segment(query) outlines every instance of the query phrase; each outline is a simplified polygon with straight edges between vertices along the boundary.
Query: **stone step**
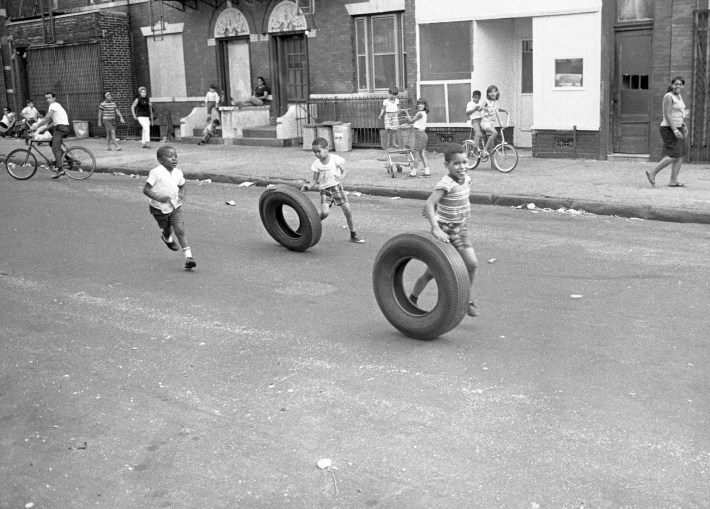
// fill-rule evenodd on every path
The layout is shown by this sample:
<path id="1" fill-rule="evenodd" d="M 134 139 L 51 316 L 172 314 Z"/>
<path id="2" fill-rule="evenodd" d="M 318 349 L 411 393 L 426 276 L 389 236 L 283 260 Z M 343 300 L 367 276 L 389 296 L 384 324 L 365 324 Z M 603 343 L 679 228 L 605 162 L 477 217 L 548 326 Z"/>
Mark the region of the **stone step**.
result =
<path id="1" fill-rule="evenodd" d="M 276 139 L 277 135 L 276 126 L 270 126 L 266 125 L 264 126 L 259 126 L 248 128 L 243 129 L 242 132 L 244 138 L 272 138 Z"/>
<path id="2" fill-rule="evenodd" d="M 302 138 L 295 138 L 281 139 L 273 138 L 246 137 L 242 138 L 236 138 L 231 140 L 234 145 L 251 146 L 285 147 L 296 146 L 302 143 Z"/>
<path id="3" fill-rule="evenodd" d="M 201 138 L 203 133 L 203 129 L 199 129 L 195 128 L 194 130 L 193 128 L 193 136 L 199 137 Z M 215 136 L 217 137 L 221 137 L 222 132 L 219 128 L 216 132 Z"/>
<path id="4" fill-rule="evenodd" d="M 201 141 L 202 137 L 200 132 L 200 136 L 194 136 L 182 137 L 181 142 L 189 144 L 196 144 Z M 213 137 L 208 140 L 207 144 L 220 145 L 224 144 L 224 140 L 220 137 Z"/>

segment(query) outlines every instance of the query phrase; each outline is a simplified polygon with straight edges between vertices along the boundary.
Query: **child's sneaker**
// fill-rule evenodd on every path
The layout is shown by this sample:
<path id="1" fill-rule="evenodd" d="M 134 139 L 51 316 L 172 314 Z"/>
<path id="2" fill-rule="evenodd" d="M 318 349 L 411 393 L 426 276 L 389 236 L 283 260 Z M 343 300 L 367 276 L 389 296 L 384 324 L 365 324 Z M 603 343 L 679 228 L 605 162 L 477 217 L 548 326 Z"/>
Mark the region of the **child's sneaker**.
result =
<path id="1" fill-rule="evenodd" d="M 65 170 L 61 170 L 56 173 L 56 174 L 51 177 L 51 179 L 58 179 L 67 174 L 63 171 Z"/>
<path id="2" fill-rule="evenodd" d="M 165 239 L 163 235 L 161 233 L 160 237 L 163 242 L 167 245 L 167 247 L 173 251 L 178 251 L 179 247 L 175 240 L 173 239 L 169 241 Z"/>
<path id="3" fill-rule="evenodd" d="M 474 317 L 478 317 L 479 316 L 479 312 L 473 300 L 472 299 L 469 303 L 468 311 L 467 312 L 468 316 Z"/>
<path id="4" fill-rule="evenodd" d="M 362 239 L 357 236 L 357 234 L 353 233 L 352 232 L 350 239 L 351 242 L 356 243 L 365 243 L 365 240 Z"/>
<path id="5" fill-rule="evenodd" d="M 428 168 L 424 168 L 423 175 L 423 177 L 431 177 L 431 172 L 429 168 L 427 167 Z"/>
<path id="6" fill-rule="evenodd" d="M 409 176 L 410 178 L 414 178 L 417 177 L 417 171 L 414 169 L 410 171 Z"/>
<path id="7" fill-rule="evenodd" d="M 193 257 L 187 257 L 185 263 L 185 269 L 191 269 L 195 267 L 196 267 L 196 263 Z"/>

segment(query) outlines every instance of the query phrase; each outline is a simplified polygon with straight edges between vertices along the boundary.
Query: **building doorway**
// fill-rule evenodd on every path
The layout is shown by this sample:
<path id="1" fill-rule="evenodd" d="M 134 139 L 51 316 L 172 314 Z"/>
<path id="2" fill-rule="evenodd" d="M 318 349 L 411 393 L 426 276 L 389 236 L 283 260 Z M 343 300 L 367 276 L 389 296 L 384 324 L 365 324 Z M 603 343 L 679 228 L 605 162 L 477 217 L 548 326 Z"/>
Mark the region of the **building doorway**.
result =
<path id="1" fill-rule="evenodd" d="M 239 38 L 219 39 L 219 53 L 220 63 L 219 67 L 220 85 L 225 94 L 225 104 L 230 105 L 237 102 L 247 100 L 251 95 L 251 74 L 249 48 L 249 42 L 248 38 L 243 37 Z"/>
<path id="2" fill-rule="evenodd" d="M 650 87 L 650 78 L 652 70 L 652 28 L 620 30 L 615 31 L 615 73 L 612 94 L 613 105 L 612 112 L 612 145 L 614 153 L 648 154 L 650 149 L 651 92 Z"/>
<path id="3" fill-rule="evenodd" d="M 287 111 L 289 103 L 307 101 L 309 96 L 309 72 L 307 46 L 307 41 L 303 32 L 298 34 L 278 35 L 274 37 L 275 42 L 274 47 L 277 65 L 274 83 L 274 97 L 280 116 Z"/>

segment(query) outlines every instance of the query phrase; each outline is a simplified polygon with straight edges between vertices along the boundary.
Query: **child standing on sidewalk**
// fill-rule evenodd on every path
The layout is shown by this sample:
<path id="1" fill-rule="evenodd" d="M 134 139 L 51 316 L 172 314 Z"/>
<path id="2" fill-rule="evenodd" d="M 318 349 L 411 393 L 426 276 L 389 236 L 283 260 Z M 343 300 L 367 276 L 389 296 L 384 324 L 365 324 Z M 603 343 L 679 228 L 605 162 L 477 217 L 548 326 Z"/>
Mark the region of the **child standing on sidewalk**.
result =
<path id="1" fill-rule="evenodd" d="M 99 108 L 98 127 L 104 126 L 106 131 L 107 143 L 107 150 L 111 151 L 111 143 L 115 144 L 117 152 L 121 150 L 121 148 L 118 144 L 116 134 L 115 126 L 114 124 L 117 116 L 121 123 L 125 124 L 125 121 L 121 113 L 118 109 L 117 105 L 114 101 L 110 92 L 106 92 L 104 101 L 100 103 Z"/>
<path id="2" fill-rule="evenodd" d="M 151 170 L 143 190 L 144 194 L 150 198 L 149 210 L 161 229 L 161 240 L 172 250 L 176 252 L 179 248 L 172 236 L 174 232 L 185 257 L 185 269 L 191 269 L 197 266 L 187 241 L 182 214 L 182 207 L 186 194 L 185 180 L 182 171 L 176 168 L 177 156 L 175 149 L 169 146 L 163 146 L 157 150 L 157 158 L 160 164 Z"/>
<path id="3" fill-rule="evenodd" d="M 220 121 L 217 119 L 215 119 L 207 125 L 203 131 L 203 135 L 201 141 L 197 145 L 202 145 L 207 143 L 211 137 L 215 135 L 217 128 L 220 124 Z"/>
<path id="4" fill-rule="evenodd" d="M 468 270 L 470 282 L 468 315 L 474 317 L 479 315 L 472 296 L 474 278 L 478 265 L 477 258 L 469 237 L 465 221 L 470 215 L 470 187 L 471 179 L 467 172 L 467 156 L 465 148 L 460 145 L 450 145 L 445 152 L 445 163 L 448 173 L 437 184 L 434 191 L 427 200 L 424 212 L 431 226 L 431 233 L 440 241 L 450 243 L 458 250 Z M 425 272 L 418 278 L 413 287 L 410 299 L 413 304 L 417 305 L 419 296 L 434 276 L 427 267 Z"/>
<path id="5" fill-rule="evenodd" d="M 414 130 L 414 145 L 412 149 L 414 153 L 414 163 L 411 171 L 409 177 L 416 177 L 420 159 L 424 167 L 423 177 L 430 177 L 431 175 L 426 154 L 426 148 L 428 141 L 428 136 L 425 131 L 429 109 L 427 100 L 420 97 L 417 101 L 417 111 L 412 118 L 407 110 L 406 114 L 408 123 L 411 123 Z"/>
<path id="6" fill-rule="evenodd" d="M 317 160 L 311 165 L 312 175 L 311 182 L 302 186 L 301 190 L 306 191 L 310 190 L 313 186 L 318 185 L 320 190 L 321 206 L 320 218 L 324 219 L 328 217 L 330 208 L 333 203 L 341 207 L 345 216 L 350 232 L 350 241 L 356 243 L 364 243 L 365 241 L 359 238 L 355 230 L 348 199 L 342 187 L 341 181 L 345 178 L 346 172 L 344 166 L 345 160 L 339 155 L 329 153 L 328 141 L 320 137 L 313 140 L 312 148 Z"/>
<path id="7" fill-rule="evenodd" d="M 389 94 L 388 98 L 384 100 L 382 108 L 378 118 L 382 119 L 384 116 L 384 126 L 386 134 L 385 149 L 392 148 L 398 148 L 399 146 L 397 142 L 398 116 L 399 109 L 398 88 L 393 86 L 389 88 L 388 92 Z"/>

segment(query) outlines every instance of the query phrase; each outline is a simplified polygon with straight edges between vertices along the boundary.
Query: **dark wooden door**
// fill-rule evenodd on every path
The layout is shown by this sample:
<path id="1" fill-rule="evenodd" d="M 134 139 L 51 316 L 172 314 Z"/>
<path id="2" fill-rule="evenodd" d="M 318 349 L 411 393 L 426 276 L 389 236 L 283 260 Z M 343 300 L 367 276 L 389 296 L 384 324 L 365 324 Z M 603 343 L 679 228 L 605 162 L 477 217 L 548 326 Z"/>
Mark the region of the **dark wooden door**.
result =
<path id="1" fill-rule="evenodd" d="M 652 61 L 652 33 L 649 29 L 620 31 L 616 32 L 616 75 L 613 93 L 614 103 L 614 133 L 613 146 L 614 152 L 622 153 L 643 154 L 649 153 L 651 113 L 652 109 L 651 100 L 650 80 Z"/>
<path id="2" fill-rule="evenodd" d="M 305 35 L 301 34 L 278 36 L 276 49 L 277 55 L 278 77 L 278 91 L 271 91 L 278 96 L 279 112 L 284 114 L 289 102 L 305 102 L 309 96 L 309 77 L 307 43 Z"/>

